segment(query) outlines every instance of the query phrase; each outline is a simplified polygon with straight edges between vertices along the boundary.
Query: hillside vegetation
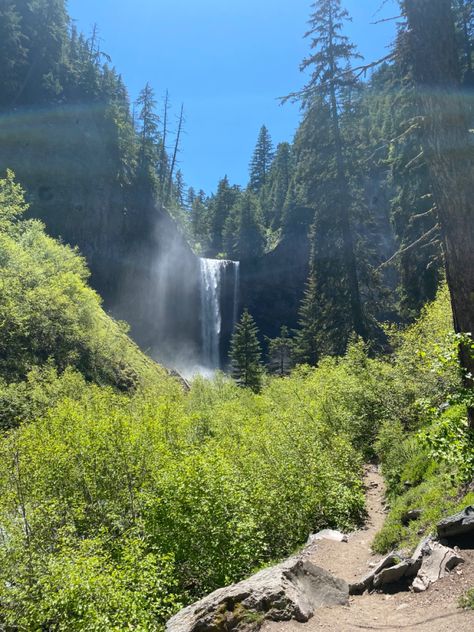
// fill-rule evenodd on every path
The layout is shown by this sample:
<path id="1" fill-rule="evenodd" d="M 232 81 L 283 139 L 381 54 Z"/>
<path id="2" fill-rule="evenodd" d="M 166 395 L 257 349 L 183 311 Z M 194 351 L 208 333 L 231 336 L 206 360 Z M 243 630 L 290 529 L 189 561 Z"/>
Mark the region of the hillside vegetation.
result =
<path id="1" fill-rule="evenodd" d="M 87 285 L 87 268 L 78 253 L 47 236 L 40 222 L 20 219 L 26 208 L 21 189 L 10 172 L 0 183 L 0 417 L 3 433 L 0 442 L 0 623 L 6 630 L 160 630 L 166 619 L 182 605 L 218 587 L 241 578 L 302 545 L 310 532 L 325 527 L 352 529 L 365 517 L 361 471 L 364 461 L 380 455 L 394 502 L 390 517 L 376 544 L 381 551 L 402 543 L 412 545 L 420 528 L 429 529 L 440 514 L 474 499 L 463 486 L 472 477 L 473 453 L 465 420 L 466 396 L 461 387 L 446 290 L 409 330 L 388 332 L 395 352 L 387 358 L 372 358 L 364 344 L 354 339 L 344 357 L 323 359 L 317 368 L 301 366 L 285 379 L 265 378 L 260 395 L 239 387 L 223 375 L 211 382 L 196 379 L 189 394 L 161 369 L 145 357 L 127 337 L 124 327 L 104 314 L 98 297 Z M 419 523 L 405 529 L 399 520 L 403 511 L 415 504 L 425 509 Z"/>

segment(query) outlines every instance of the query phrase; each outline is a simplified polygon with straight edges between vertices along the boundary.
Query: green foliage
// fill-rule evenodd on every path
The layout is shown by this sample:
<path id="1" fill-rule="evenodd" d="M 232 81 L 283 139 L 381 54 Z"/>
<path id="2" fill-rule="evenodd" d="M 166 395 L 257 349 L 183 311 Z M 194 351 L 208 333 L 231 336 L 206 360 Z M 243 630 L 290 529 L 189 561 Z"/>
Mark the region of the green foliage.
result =
<path id="1" fill-rule="evenodd" d="M 143 355 L 127 337 L 125 325 L 115 322 L 103 312 L 98 295 L 87 286 L 88 271 L 83 260 L 74 250 L 57 242 L 46 235 L 42 225 L 35 221 L 21 221 L 20 217 L 26 208 L 22 191 L 10 171 L 5 180 L 0 180 L 0 352 L 0 419 L 2 428 L 17 424 L 21 418 L 29 419 L 40 411 L 41 388 L 56 389 L 56 376 L 70 368 L 76 368 L 87 380 L 106 385 L 112 385 L 123 391 L 134 391 L 141 384 L 158 380 L 162 371 Z"/>
<path id="2" fill-rule="evenodd" d="M 386 523 L 374 541 L 374 549 L 379 552 L 385 552 L 401 545 L 408 548 L 415 546 L 422 533 L 431 533 L 440 519 L 461 509 L 473 502 L 474 495 L 460 492 L 465 484 L 471 482 L 474 475 L 474 437 L 467 425 L 467 407 L 470 403 L 470 393 L 463 388 L 458 357 L 459 345 L 465 342 L 463 338 L 452 334 L 449 297 L 446 288 L 442 288 L 436 301 L 425 309 L 421 318 L 404 331 L 392 331 L 392 342 L 395 347 L 393 367 L 397 374 L 396 385 L 402 380 L 403 388 L 399 405 L 381 426 L 375 446 L 387 484 L 387 492 L 391 507 Z M 403 525 L 403 517 L 410 509 L 422 509 L 421 517 L 407 525 Z"/>
<path id="3" fill-rule="evenodd" d="M 294 363 L 293 359 L 294 347 L 294 341 L 291 339 L 287 326 L 282 326 L 279 337 L 272 339 L 267 339 L 268 345 L 268 368 L 271 373 L 278 375 L 282 377 L 290 373 L 290 371 Z"/>
<path id="4" fill-rule="evenodd" d="M 468 591 L 460 598 L 460 607 L 467 609 L 471 609 L 474 610 L 474 589 L 472 589 Z"/>
<path id="5" fill-rule="evenodd" d="M 459 495 L 459 486 L 453 483 L 448 470 L 441 468 L 431 467 L 431 474 L 426 473 L 421 483 L 400 496 L 393 499 L 389 515 L 382 530 L 377 534 L 373 544 L 373 550 L 382 554 L 399 547 L 409 550 L 413 550 L 419 542 L 422 535 L 427 535 L 436 531 L 436 524 L 443 518 L 462 510 L 474 501 L 474 494 Z M 421 509 L 421 517 L 417 520 L 412 521 L 405 527 L 403 523 L 403 516 L 412 509 Z"/>
<path id="6" fill-rule="evenodd" d="M 109 388 L 88 385 L 75 373 L 63 377 L 62 393 L 46 412 L 1 439 L 0 478 L 2 528 L 9 536 L 0 544 L 0 590 L 1 614 L 8 623 L 26 627 L 54 622 L 58 629 L 104 629 L 121 629 L 127 619 L 135 630 L 158 629 L 179 605 L 227 583 L 242 579 L 257 567 L 288 554 L 305 541 L 309 532 L 328 526 L 349 529 L 362 520 L 364 500 L 360 474 L 362 460 L 331 411 L 320 386 L 336 383 L 339 367 L 335 364 L 311 375 L 303 371 L 283 380 L 272 380 L 259 396 L 221 377 L 214 382 L 197 379 L 188 398 L 172 380 L 164 380 L 159 387 L 129 395 L 115 393 Z M 341 394 L 339 384 L 331 394 L 335 406 Z"/>
<path id="7" fill-rule="evenodd" d="M 257 258 L 263 254 L 265 243 L 263 235 L 262 226 L 260 222 L 260 206 L 257 197 L 248 190 L 240 196 L 238 201 L 228 218 L 224 227 L 224 235 L 223 233 L 224 246 L 229 257 L 239 261 L 251 260 Z"/>
<path id="8" fill-rule="evenodd" d="M 261 193 L 267 183 L 272 162 L 274 157 L 273 144 L 268 130 L 264 124 L 260 129 L 255 149 L 250 164 L 250 177 L 249 188 L 255 193 Z"/>

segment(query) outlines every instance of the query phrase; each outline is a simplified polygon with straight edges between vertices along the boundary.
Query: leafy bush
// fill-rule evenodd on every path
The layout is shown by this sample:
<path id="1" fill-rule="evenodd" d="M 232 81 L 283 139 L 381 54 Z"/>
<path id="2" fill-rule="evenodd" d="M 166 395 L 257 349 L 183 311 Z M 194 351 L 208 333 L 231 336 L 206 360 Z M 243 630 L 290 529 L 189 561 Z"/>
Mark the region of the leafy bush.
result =
<path id="1" fill-rule="evenodd" d="M 309 532 L 326 526 L 350 529 L 362 520 L 364 502 L 361 480 L 361 457 L 313 395 L 314 384 L 304 372 L 282 381 L 272 380 L 260 396 L 241 389 L 222 377 L 213 382 L 197 381 L 188 397 L 172 379 L 162 381 L 160 390 L 142 388 L 130 395 L 90 384 L 71 368 L 58 377 L 54 368 L 29 375 L 28 407 L 29 413 L 46 408 L 42 398 L 50 398 L 50 408 L 7 434 L 0 443 L 0 512 L 4 540 L 0 544 L 0 600 L 5 621 L 17 625 L 54 620 L 56 625 L 78 629 L 87 624 L 90 629 L 120 629 L 126 617 L 135 630 L 155 628 L 143 623 L 148 615 L 159 627 L 177 606 L 224 584 L 241 579 L 261 565 L 286 555 L 305 542 Z M 123 567 L 131 536 L 142 545 L 136 549 L 135 563 L 164 568 L 165 577 L 158 591 L 138 583 L 135 592 L 126 580 L 132 570 Z M 324 380 L 340 371 L 338 364 L 324 369 Z"/>
<path id="2" fill-rule="evenodd" d="M 472 589 L 468 591 L 461 597 L 460 601 L 460 605 L 462 608 L 474 610 L 474 589 Z"/>
<path id="3" fill-rule="evenodd" d="M 446 288 L 442 289 L 436 301 L 425 309 L 419 321 L 403 332 L 392 332 L 395 347 L 394 368 L 407 385 L 413 396 L 389 419 L 382 424 L 375 446 L 382 464 L 391 510 L 384 526 L 374 541 L 374 550 L 384 552 L 399 546 L 413 547 L 422 535 L 433 531 L 437 522 L 443 517 L 462 509 L 473 501 L 473 495 L 463 496 L 460 490 L 464 484 L 472 481 L 474 474 L 474 437 L 467 424 L 467 410 L 471 395 L 465 391 L 462 385 L 458 356 L 459 344 L 464 340 L 452 334 L 449 317 L 450 311 Z M 421 518 L 405 526 L 402 517 L 411 509 L 422 509 Z"/>
<path id="4" fill-rule="evenodd" d="M 142 384 L 150 383 L 159 384 L 165 373 L 142 354 L 126 335 L 126 325 L 114 321 L 103 312 L 98 295 L 87 286 L 88 272 L 84 261 L 75 250 L 63 245 L 47 236 L 41 222 L 21 220 L 21 216 L 27 208 L 22 189 L 15 181 L 12 173 L 8 172 L 6 179 L 0 180 L 0 427 L 6 428 L 37 414 L 39 401 L 29 411 L 28 406 L 33 403 L 28 394 L 35 382 L 48 379 L 39 377 L 43 368 L 45 377 L 53 369 L 59 374 L 70 368 L 75 368 L 89 381 L 102 385 L 111 385 L 121 391 L 134 391 Z M 49 379 L 54 390 L 54 380 Z"/>

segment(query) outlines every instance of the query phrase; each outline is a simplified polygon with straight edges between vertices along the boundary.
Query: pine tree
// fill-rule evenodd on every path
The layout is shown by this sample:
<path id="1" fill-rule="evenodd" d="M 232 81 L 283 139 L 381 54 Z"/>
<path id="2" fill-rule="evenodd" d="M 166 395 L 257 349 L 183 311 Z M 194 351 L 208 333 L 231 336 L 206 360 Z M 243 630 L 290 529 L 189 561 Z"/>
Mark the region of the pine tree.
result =
<path id="1" fill-rule="evenodd" d="M 258 200 L 250 191 L 246 191 L 240 197 L 236 205 L 232 210 L 225 225 L 224 236 L 224 243 L 226 252 L 229 257 L 236 260 L 241 261 L 257 258 L 263 254 L 265 242 L 261 225 L 259 221 L 260 208 Z"/>
<path id="2" fill-rule="evenodd" d="M 314 11 L 310 18 L 310 29 L 305 36 L 311 38 L 311 54 L 301 63 L 301 70 L 311 70 L 309 82 L 298 95 L 302 100 L 306 113 L 299 140 L 302 145 L 299 151 L 300 180 L 304 183 L 310 203 L 316 208 L 316 217 L 312 235 L 317 242 L 313 250 L 313 279 L 309 278 L 307 292 L 311 287 L 317 294 L 310 300 L 319 303 L 317 311 L 320 322 L 340 330 L 339 338 L 332 336 L 332 342 L 326 345 L 330 353 L 344 350 L 351 330 L 362 337 L 367 338 L 367 320 L 363 310 L 357 261 L 354 229 L 351 213 L 355 198 L 351 190 L 351 180 L 346 161 L 348 146 L 344 133 L 344 113 L 349 114 L 353 109 L 354 90 L 356 83 L 350 68 L 351 60 L 357 56 L 355 48 L 341 31 L 344 23 L 350 19 L 346 10 L 341 8 L 341 0 L 317 0 L 313 6 Z M 350 319 L 350 327 L 346 326 L 347 314 Z M 324 281 L 327 288 L 322 292 L 321 285 Z M 315 161 L 319 164 L 315 170 Z"/>
<path id="3" fill-rule="evenodd" d="M 205 201 L 200 195 L 194 197 L 190 213 L 191 233 L 195 246 L 200 254 L 207 254 L 210 247 L 210 230 L 209 211 Z"/>
<path id="4" fill-rule="evenodd" d="M 267 128 L 264 124 L 260 129 L 256 145 L 250 165 L 250 179 L 249 188 L 255 193 L 260 193 L 266 185 L 274 155 L 271 137 Z"/>
<path id="5" fill-rule="evenodd" d="M 27 47 L 28 43 L 26 36 L 22 31 L 21 17 L 13 0 L 6 0 L 0 7 L 0 58 L 2 62 L 0 65 L 0 84 L 2 88 L 0 92 L 0 105 L 9 105 L 13 102 L 20 90 L 22 81 L 21 80 L 22 75 L 26 75 L 27 69 L 27 55 L 28 51 Z"/>
<path id="6" fill-rule="evenodd" d="M 156 112 L 156 102 L 154 92 L 150 84 L 148 82 L 140 93 L 136 103 L 139 109 L 138 119 L 139 123 L 139 168 L 142 170 L 149 170 L 155 172 L 157 166 L 158 152 L 158 147 L 160 139 L 159 128 L 159 118 Z"/>
<path id="7" fill-rule="evenodd" d="M 308 278 L 303 299 L 300 307 L 299 314 L 298 329 L 296 333 L 294 345 L 294 355 L 296 363 L 309 364 L 315 367 L 319 359 L 319 342 L 318 337 L 320 317 L 319 316 L 319 305 L 317 293 L 317 286 L 315 273 L 313 269 Z"/>
<path id="8" fill-rule="evenodd" d="M 236 204 L 241 194 L 239 186 L 231 186 L 226 175 L 219 183 L 217 192 L 210 202 L 209 208 L 209 212 L 211 220 L 211 248 L 214 255 L 223 253 L 223 235 L 225 223 L 233 208 Z"/>
<path id="9" fill-rule="evenodd" d="M 185 207 L 185 194 L 184 196 L 185 186 L 184 178 L 181 168 L 176 173 L 174 184 L 174 195 L 176 200 L 179 205 L 183 208 Z"/>
<path id="10" fill-rule="evenodd" d="M 284 325 L 280 331 L 280 336 L 273 339 L 267 339 L 268 345 L 268 368 L 270 372 L 282 377 L 289 374 L 293 364 L 294 343 L 290 336 L 288 328 Z"/>
<path id="11" fill-rule="evenodd" d="M 285 204 L 293 174 L 293 168 L 291 146 L 289 143 L 280 143 L 277 148 L 273 162 L 270 171 L 266 187 L 268 191 L 265 196 L 270 216 L 266 219 L 274 230 L 278 230 L 282 224 Z"/>
<path id="12" fill-rule="evenodd" d="M 236 326 L 235 331 L 232 337 L 230 354 L 233 377 L 240 386 L 252 389 L 255 393 L 261 390 L 263 370 L 261 359 L 262 352 L 258 337 L 258 329 L 254 320 L 246 309 L 242 315 L 240 321 Z"/>

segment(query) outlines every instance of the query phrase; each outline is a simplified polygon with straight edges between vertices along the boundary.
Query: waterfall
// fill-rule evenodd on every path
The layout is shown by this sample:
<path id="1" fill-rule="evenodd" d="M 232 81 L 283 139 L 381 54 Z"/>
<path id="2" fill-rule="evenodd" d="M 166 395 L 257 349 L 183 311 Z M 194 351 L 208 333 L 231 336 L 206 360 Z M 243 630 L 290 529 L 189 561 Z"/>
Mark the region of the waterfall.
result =
<path id="1" fill-rule="evenodd" d="M 223 284 L 228 282 L 230 267 L 233 271 L 233 286 L 232 291 L 233 301 L 232 310 L 233 326 L 235 325 L 238 315 L 239 283 L 239 263 L 231 261 L 201 258 L 200 262 L 201 288 L 201 321 L 202 343 L 202 364 L 206 369 L 216 370 L 220 368 L 221 340 L 221 335 L 223 327 Z"/>
<path id="2" fill-rule="evenodd" d="M 239 307 L 240 275 L 240 262 L 234 262 L 234 286 L 233 309 L 233 320 L 232 333 L 234 332 L 236 324 L 237 324 L 239 316 L 238 311 Z"/>

